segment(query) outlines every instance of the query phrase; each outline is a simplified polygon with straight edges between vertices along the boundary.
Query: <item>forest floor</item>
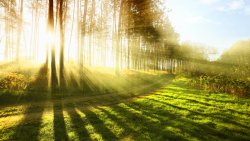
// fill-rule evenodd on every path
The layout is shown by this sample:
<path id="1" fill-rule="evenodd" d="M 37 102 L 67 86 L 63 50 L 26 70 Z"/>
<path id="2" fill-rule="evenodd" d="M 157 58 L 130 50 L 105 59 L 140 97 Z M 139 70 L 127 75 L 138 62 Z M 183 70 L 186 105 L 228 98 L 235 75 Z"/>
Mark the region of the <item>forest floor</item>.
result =
<path id="1" fill-rule="evenodd" d="M 171 79 L 169 77 L 164 86 L 153 91 L 140 93 L 136 95 L 113 93 L 99 96 L 97 95 L 81 97 L 71 97 L 59 99 L 48 100 L 41 102 L 34 102 L 4 106 L 0 106 L 0 140 L 94 140 L 104 140 L 108 141 L 117 140 L 122 140 L 126 141 L 133 140 L 138 140 L 142 141 L 151 140 L 203 140 L 240 140 L 238 141 L 250 140 L 250 99 L 237 98 L 227 94 L 213 93 L 193 88 L 188 84 L 189 80 L 185 78 L 179 78 Z"/>

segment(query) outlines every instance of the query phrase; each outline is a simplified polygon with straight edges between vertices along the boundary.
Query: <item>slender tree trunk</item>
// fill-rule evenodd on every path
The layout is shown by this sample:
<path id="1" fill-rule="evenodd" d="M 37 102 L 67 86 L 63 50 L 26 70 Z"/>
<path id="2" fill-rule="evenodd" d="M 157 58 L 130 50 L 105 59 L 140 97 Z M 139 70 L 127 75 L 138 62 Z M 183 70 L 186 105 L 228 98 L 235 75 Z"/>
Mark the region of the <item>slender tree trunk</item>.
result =
<path id="1" fill-rule="evenodd" d="M 65 24 L 64 19 L 65 21 L 64 16 L 64 9 L 68 7 L 64 6 L 65 5 L 65 1 L 63 0 L 59 0 L 59 21 L 60 37 L 60 68 L 59 72 L 60 82 L 60 88 L 61 90 L 65 88 L 64 70 L 64 28 Z"/>
<path id="2" fill-rule="evenodd" d="M 33 50 L 34 48 L 33 53 L 33 57 L 36 61 L 37 60 L 38 46 L 40 45 L 38 44 L 39 38 L 39 28 L 35 28 L 34 33 L 34 41 Z M 35 10 L 35 26 L 38 26 L 39 24 L 39 15 L 40 17 L 39 10 L 39 2 L 38 0 L 36 1 Z"/>
<path id="3" fill-rule="evenodd" d="M 22 32 L 23 20 L 23 0 L 21 0 L 20 3 L 20 14 L 19 12 L 20 16 L 19 14 L 18 27 L 18 35 L 17 40 L 16 55 L 16 61 L 19 62 L 20 58 L 20 48 L 21 42 L 20 44 Z"/>
<path id="4" fill-rule="evenodd" d="M 53 0 L 49 0 L 49 6 L 48 17 L 48 21 L 49 31 L 52 36 L 52 42 L 50 42 L 51 52 L 51 87 L 52 93 L 56 91 L 58 87 L 58 82 L 56 74 L 56 69 L 55 52 L 54 35 L 54 21 L 53 4 Z"/>
<path id="5" fill-rule="evenodd" d="M 131 8 L 131 4 L 129 1 L 127 4 L 127 16 L 126 20 L 127 24 L 127 38 L 128 40 L 127 45 L 128 43 L 127 48 L 127 69 L 130 69 L 130 65 L 131 59 L 130 61 L 131 56 L 130 58 L 131 54 L 131 48 L 130 50 L 131 44 L 131 35 L 130 30 L 131 32 L 130 26 L 131 28 L 131 23 L 130 19 L 131 17 L 130 12 Z"/>
<path id="6" fill-rule="evenodd" d="M 121 33 L 122 23 L 123 7 L 123 0 L 120 0 L 120 9 L 119 16 L 118 31 L 118 37 L 115 39 L 117 39 L 116 42 L 117 40 L 116 53 L 116 74 L 119 75 L 120 71 L 120 69 L 119 71 L 121 61 L 120 58 L 121 47 L 122 45 L 121 40 L 122 42 L 121 37 Z"/>
<path id="7" fill-rule="evenodd" d="M 112 53 L 115 53 L 116 47 L 117 46 L 116 43 L 117 30 L 116 25 L 116 7 L 117 3 L 116 5 L 117 1 L 115 0 L 113 0 L 113 24 L 112 39 L 112 51 L 113 49 Z M 117 58 L 113 57 L 115 58 L 111 58 L 115 60 Z M 117 63 L 116 60 L 115 62 Z"/>
<path id="8" fill-rule="evenodd" d="M 70 51 L 72 36 L 74 26 L 75 14 L 75 0 L 74 0 L 73 9 L 73 17 L 71 27 L 70 36 L 68 50 L 68 61 L 70 57 Z"/>
<path id="9" fill-rule="evenodd" d="M 10 27 L 9 23 L 10 25 L 9 19 L 9 15 L 10 9 L 9 11 L 10 7 L 10 2 L 8 1 L 6 6 L 5 9 L 5 35 L 6 33 L 5 42 L 5 51 L 4 49 L 5 60 L 8 60 L 9 58 L 9 53 L 10 39 Z"/>
<path id="10" fill-rule="evenodd" d="M 90 23 L 89 36 L 89 58 L 88 59 L 90 67 L 92 64 L 92 55 L 93 51 L 92 53 L 93 47 L 93 41 L 92 43 L 93 39 L 93 35 L 94 21 L 93 19 L 94 17 L 95 0 L 92 0 L 92 7 L 90 19 Z"/>
<path id="11" fill-rule="evenodd" d="M 78 49 L 77 60 L 80 65 L 81 60 L 80 57 L 81 59 L 80 53 L 81 55 L 81 3 L 80 5 L 81 1 L 80 3 L 81 0 L 77 0 L 77 47 Z"/>
<path id="12" fill-rule="evenodd" d="M 49 58 L 49 47 L 48 49 L 49 45 L 49 43 L 47 39 L 46 46 L 46 63 L 45 61 L 46 66 L 48 66 Z M 47 24 L 46 32 L 49 33 L 49 25 Z M 48 6 L 48 0 L 46 0 L 46 6 Z M 46 12 L 48 16 L 48 8 L 46 11 Z"/>
<path id="13" fill-rule="evenodd" d="M 86 87 L 84 85 L 84 74 L 83 59 L 83 48 L 85 44 L 86 27 L 86 20 L 87 14 L 88 4 L 88 0 L 85 0 L 84 5 L 84 10 L 82 23 L 81 38 L 81 47 L 79 49 L 80 56 L 80 60 L 79 64 L 80 68 L 79 72 L 80 74 L 80 84 L 82 87 L 82 88 Z"/>
<path id="14" fill-rule="evenodd" d="M 88 0 L 85 0 L 84 5 L 84 10 L 82 23 L 81 38 L 82 38 L 81 41 L 81 47 L 79 48 L 80 58 L 80 63 L 79 61 L 80 65 L 79 63 L 80 67 L 80 71 L 83 70 L 83 48 L 85 44 L 86 27 L 86 20 L 87 14 L 88 4 Z M 82 71 L 81 73 L 83 73 Z"/>

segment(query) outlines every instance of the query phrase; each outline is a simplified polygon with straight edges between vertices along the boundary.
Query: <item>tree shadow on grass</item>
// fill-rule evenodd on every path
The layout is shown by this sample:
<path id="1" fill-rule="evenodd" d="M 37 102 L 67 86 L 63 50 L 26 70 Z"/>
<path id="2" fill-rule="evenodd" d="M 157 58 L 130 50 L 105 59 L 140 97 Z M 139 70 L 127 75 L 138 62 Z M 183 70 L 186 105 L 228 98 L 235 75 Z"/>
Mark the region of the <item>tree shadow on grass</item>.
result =
<path id="1" fill-rule="evenodd" d="M 40 129 L 42 121 L 42 116 L 44 109 L 44 107 L 40 105 L 40 106 L 35 107 L 30 105 L 31 106 L 28 106 L 24 114 L 24 117 L 20 123 L 15 127 L 14 128 L 14 133 L 10 138 L 9 140 L 24 140 L 22 141 L 31 140 L 39 140 L 38 136 L 39 134 Z"/>
<path id="2" fill-rule="evenodd" d="M 199 124 L 185 119 L 185 118 L 180 117 L 180 115 L 167 111 L 157 111 L 157 109 L 142 106 L 138 108 L 133 105 L 128 105 L 129 109 L 134 111 L 135 110 L 142 111 L 141 115 L 135 114 L 137 113 L 130 113 L 129 115 L 129 110 L 126 108 L 119 106 L 120 107 L 115 107 L 114 110 L 125 116 L 128 115 L 129 119 L 133 118 L 133 120 L 129 122 L 133 122 L 134 126 L 139 127 L 141 131 L 143 131 L 147 133 L 148 134 L 145 134 L 147 138 L 151 139 L 162 140 L 189 140 L 191 136 L 194 140 L 194 138 L 201 140 L 209 140 L 209 139 L 213 140 L 217 138 L 214 136 L 219 136 L 223 138 L 225 138 L 224 134 L 216 131 L 212 128 L 206 125 Z M 151 118 L 155 118 L 159 120 L 159 122 L 155 122 L 152 120 L 147 120 Z M 157 113 L 157 115 L 161 115 L 161 117 L 156 117 L 151 113 Z M 208 135 L 204 136 L 205 132 Z M 143 136 L 141 135 L 144 138 Z"/>
<path id="3" fill-rule="evenodd" d="M 250 127 L 249 127 L 238 122 L 234 120 L 234 116 L 233 118 L 232 115 L 225 113 L 221 114 L 223 113 L 217 113 L 219 112 L 209 114 L 207 113 L 200 112 L 188 109 L 188 108 L 183 107 L 174 105 L 167 102 L 165 102 L 158 100 L 150 98 L 146 98 L 157 103 L 165 104 L 164 105 L 172 107 L 179 110 L 189 111 L 191 114 L 192 115 L 199 115 L 205 117 L 203 118 L 209 117 L 217 120 L 221 120 L 220 121 L 232 124 L 235 126 L 240 126 L 238 127 L 244 128 L 248 130 L 250 130 Z"/>
<path id="4" fill-rule="evenodd" d="M 107 128 L 102 120 L 100 119 L 99 118 L 94 112 L 90 110 L 85 110 L 87 111 L 81 111 L 85 113 L 86 117 L 90 124 L 92 124 L 92 125 L 95 129 L 97 133 L 101 134 L 104 140 L 113 141 L 119 140 L 118 139 L 115 135 L 115 134 L 110 131 L 111 130 Z"/>
<path id="5" fill-rule="evenodd" d="M 162 130 L 164 129 L 163 122 L 164 121 L 159 120 L 160 122 L 152 120 L 149 119 L 153 117 L 150 115 L 144 115 L 144 113 L 138 113 L 134 111 L 136 109 L 130 109 L 133 111 L 128 110 L 128 109 L 118 105 L 119 106 L 115 106 L 110 109 L 120 116 L 121 118 L 120 119 L 114 115 L 113 116 L 110 112 L 102 108 L 103 112 L 110 113 L 107 115 L 112 115 L 112 116 L 109 117 L 115 121 L 120 120 L 117 123 L 125 129 L 127 133 L 131 134 L 135 140 L 175 140 L 186 141 L 187 139 L 173 132 L 168 132 L 164 133 Z"/>
<path id="6" fill-rule="evenodd" d="M 156 95 L 160 97 L 161 97 L 161 96 L 166 98 L 170 100 L 178 99 L 185 100 L 191 103 L 195 103 L 196 104 L 200 106 L 198 107 L 205 108 L 209 108 L 207 107 L 216 108 L 220 108 L 220 106 L 224 104 L 223 103 L 216 101 L 217 102 L 215 103 L 220 103 L 221 105 L 212 104 L 206 103 L 208 102 L 203 102 L 200 100 L 194 100 L 196 99 L 200 99 L 199 97 L 195 97 L 195 95 L 191 96 L 187 95 L 189 96 L 185 95 L 187 97 L 178 97 L 169 95 L 155 94 Z M 227 111 L 230 111 L 232 113 L 236 113 L 240 115 L 250 116 L 250 114 L 248 113 L 246 113 L 238 111 L 231 109 L 227 109 Z M 226 117 L 231 118 L 228 116 L 232 116 L 230 115 L 223 115 Z M 208 101 L 211 101 L 216 102 L 212 100 L 211 100 Z M 188 98 L 188 97 L 192 97 L 193 98 Z M 204 99 L 202 98 L 202 100 L 206 100 Z"/>
<path id="7" fill-rule="evenodd" d="M 79 112 L 78 114 L 75 108 L 75 106 L 72 107 L 67 109 L 67 111 L 71 120 L 72 124 L 72 127 L 70 128 L 74 128 L 73 129 L 76 133 L 80 141 L 84 141 L 88 140 L 87 141 L 91 140 L 88 131 L 85 126 L 87 125 L 86 121 L 79 115 Z"/>
<path id="8" fill-rule="evenodd" d="M 66 130 L 66 129 L 63 113 L 63 109 L 61 101 L 60 103 L 55 104 L 54 102 L 53 104 L 54 120 L 53 119 L 54 135 L 54 139 L 57 141 L 67 141 L 69 140 L 68 137 Z"/>
<path id="9" fill-rule="evenodd" d="M 11 136 L 11 140 L 31 140 L 29 139 L 35 140 L 39 140 L 38 137 L 42 121 L 42 116 L 44 109 L 44 103 L 42 103 L 38 105 L 31 105 L 33 104 L 28 105 L 24 113 L 24 117 L 19 124 L 15 127 L 14 128 L 14 133 L 12 137 Z M 39 97 L 37 96 L 41 96 L 36 93 L 46 89 L 47 89 L 48 85 L 48 70 L 47 65 L 43 65 L 40 69 L 35 80 L 27 87 L 29 87 L 28 90 L 29 94 L 24 97 L 21 97 L 19 96 L 14 99 L 16 99 L 15 101 L 23 102 L 27 102 L 34 99 L 39 99 L 39 100 L 44 97 Z"/>
<path id="10" fill-rule="evenodd" d="M 185 131 L 189 134 L 202 140 L 208 140 L 208 138 L 204 138 L 204 134 L 206 134 L 206 137 L 209 137 L 214 140 L 249 140 L 250 138 L 247 134 L 249 134 L 247 132 L 249 127 L 248 127 L 230 119 L 228 119 L 226 115 L 218 117 L 217 115 L 207 114 L 202 113 L 194 111 L 181 107 L 170 104 L 166 104 L 166 107 L 170 107 L 176 109 L 176 111 L 182 110 L 183 111 L 187 111 L 191 112 L 191 116 L 186 117 L 180 113 L 178 112 L 175 114 L 171 113 L 166 110 L 156 109 L 148 105 L 149 106 L 140 103 L 136 103 L 134 102 L 129 104 L 131 107 L 136 108 L 142 111 L 145 110 L 150 115 L 153 113 L 155 113 L 164 117 L 164 116 L 171 117 L 172 120 L 182 125 L 179 127 L 184 131 Z M 243 131 L 237 131 L 233 129 L 230 129 L 226 127 L 219 128 L 215 128 L 217 123 L 213 121 L 218 121 L 240 127 L 244 129 Z M 201 116 L 201 120 L 209 119 L 212 121 L 205 123 L 200 123 L 196 120 L 195 116 Z M 155 99 L 154 103 L 160 103 L 164 104 L 164 101 L 163 103 L 156 100 Z M 177 125 L 173 124 L 171 125 L 177 127 L 175 126 Z M 198 131 L 201 134 L 197 134 Z"/>

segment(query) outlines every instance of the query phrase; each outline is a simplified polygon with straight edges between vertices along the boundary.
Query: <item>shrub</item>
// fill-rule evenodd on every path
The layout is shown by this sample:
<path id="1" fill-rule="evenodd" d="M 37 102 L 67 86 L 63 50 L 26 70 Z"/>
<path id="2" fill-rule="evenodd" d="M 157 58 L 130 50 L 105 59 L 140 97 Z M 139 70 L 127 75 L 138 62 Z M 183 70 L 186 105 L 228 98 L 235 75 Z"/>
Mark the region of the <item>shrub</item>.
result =
<path id="1" fill-rule="evenodd" d="M 15 90 L 25 90 L 27 87 L 29 83 L 29 79 L 23 75 L 22 74 L 14 73 L 7 73 L 3 74 L 3 75 L 0 80 L 0 89 Z"/>
<path id="2" fill-rule="evenodd" d="M 241 79 L 242 78 L 234 78 L 220 74 L 216 75 L 208 75 L 202 74 L 204 75 L 197 76 L 191 81 L 192 85 L 197 86 L 200 88 L 202 88 L 212 92 L 224 92 L 232 94 L 238 96 L 242 97 L 243 96 L 250 96 L 249 91 L 250 93 L 250 81 Z"/>

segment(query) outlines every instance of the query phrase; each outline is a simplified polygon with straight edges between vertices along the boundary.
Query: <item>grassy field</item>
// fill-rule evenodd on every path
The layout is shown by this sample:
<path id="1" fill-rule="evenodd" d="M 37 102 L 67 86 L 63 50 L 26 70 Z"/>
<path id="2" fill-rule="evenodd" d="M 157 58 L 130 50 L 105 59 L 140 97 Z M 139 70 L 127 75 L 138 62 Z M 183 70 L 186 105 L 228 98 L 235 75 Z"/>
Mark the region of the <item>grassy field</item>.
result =
<path id="1" fill-rule="evenodd" d="M 104 140 L 108 141 L 115 140 L 165 140 L 231 140 L 240 140 L 238 141 L 250 140 L 250 100 L 235 98 L 227 94 L 215 94 L 193 88 L 188 85 L 188 80 L 184 78 L 179 78 L 174 80 L 167 85 L 156 91 L 142 95 L 132 96 L 128 96 L 112 94 L 100 97 L 91 96 L 83 98 L 46 101 L 42 103 L 32 103 L 24 105 L 6 106 L 0 108 L 0 140 Z"/>
<path id="2" fill-rule="evenodd" d="M 52 95 L 51 96 L 50 89 L 50 74 L 48 69 L 45 65 L 41 64 L 35 64 L 32 62 L 25 62 L 18 64 L 14 63 L 10 63 L 0 64 L 0 105 L 26 103 L 32 101 L 39 102 L 49 100 L 53 98 L 57 99 L 63 96 L 66 100 L 70 97 L 95 96 L 97 97 L 102 96 L 109 94 L 113 94 L 126 95 L 139 95 L 144 93 L 149 92 L 166 84 L 169 80 L 173 79 L 173 75 L 167 75 L 166 72 L 156 71 L 158 72 L 150 71 L 142 71 L 128 70 L 122 71 L 120 75 L 117 76 L 114 69 L 110 68 L 84 68 L 83 84 L 80 84 L 79 68 L 74 64 L 66 64 L 65 74 L 65 88 Z M 27 64 L 22 67 L 20 64 Z"/>

